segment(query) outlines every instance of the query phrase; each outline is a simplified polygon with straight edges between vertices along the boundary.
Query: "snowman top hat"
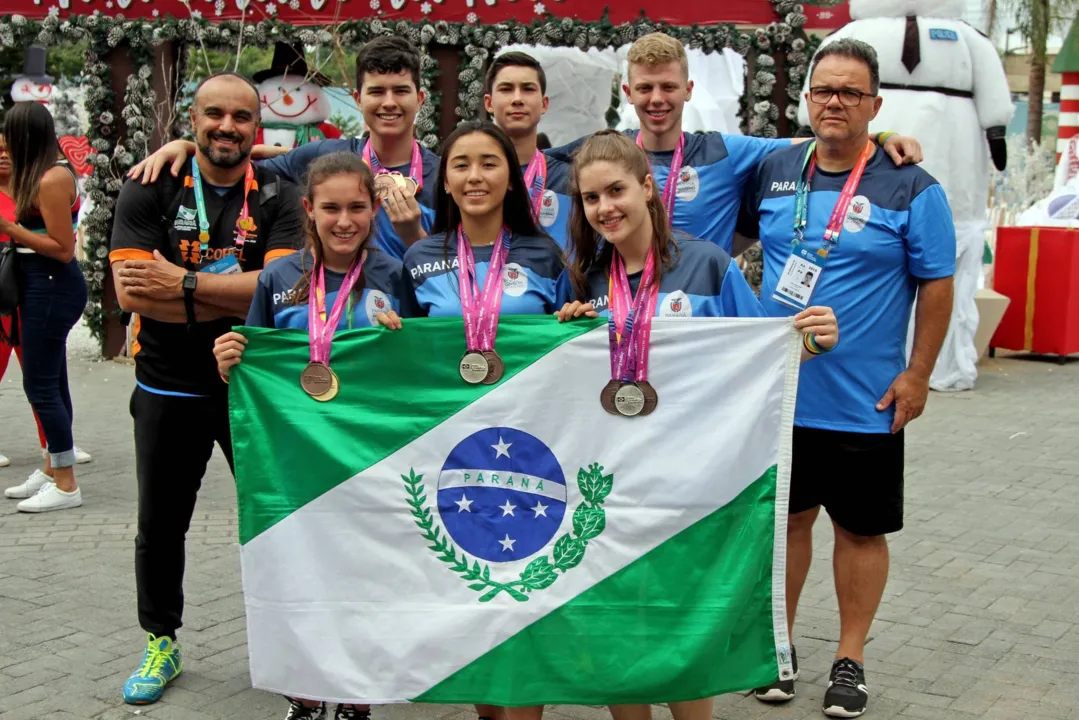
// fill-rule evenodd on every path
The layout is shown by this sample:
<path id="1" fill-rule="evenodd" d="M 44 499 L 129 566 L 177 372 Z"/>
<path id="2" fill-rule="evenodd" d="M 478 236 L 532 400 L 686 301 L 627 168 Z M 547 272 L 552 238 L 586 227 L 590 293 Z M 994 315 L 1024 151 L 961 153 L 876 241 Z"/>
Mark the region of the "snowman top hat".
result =
<path id="1" fill-rule="evenodd" d="M 38 45 L 32 45 L 27 48 L 22 75 L 39 84 L 52 83 L 53 78 L 46 74 L 46 48 Z"/>
<path id="2" fill-rule="evenodd" d="M 317 71 L 310 75 L 302 43 L 291 44 L 276 42 L 270 67 L 255 73 L 252 77 L 257 84 L 276 76 L 286 75 L 304 78 L 320 87 L 326 87 L 332 84 L 328 77 Z"/>

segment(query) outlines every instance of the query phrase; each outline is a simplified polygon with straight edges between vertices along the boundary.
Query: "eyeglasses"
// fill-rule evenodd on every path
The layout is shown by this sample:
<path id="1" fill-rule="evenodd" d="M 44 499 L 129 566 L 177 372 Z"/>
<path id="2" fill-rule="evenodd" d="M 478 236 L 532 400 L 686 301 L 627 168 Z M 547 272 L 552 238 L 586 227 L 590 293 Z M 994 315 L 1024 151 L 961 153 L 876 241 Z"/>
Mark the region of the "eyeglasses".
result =
<path id="1" fill-rule="evenodd" d="M 816 104 L 823 105 L 828 104 L 833 96 L 838 96 L 841 105 L 845 107 L 857 107 L 861 102 L 864 97 L 875 97 L 874 93 L 867 93 L 851 89 L 836 89 L 825 87 L 812 87 L 809 92 L 810 100 Z"/>

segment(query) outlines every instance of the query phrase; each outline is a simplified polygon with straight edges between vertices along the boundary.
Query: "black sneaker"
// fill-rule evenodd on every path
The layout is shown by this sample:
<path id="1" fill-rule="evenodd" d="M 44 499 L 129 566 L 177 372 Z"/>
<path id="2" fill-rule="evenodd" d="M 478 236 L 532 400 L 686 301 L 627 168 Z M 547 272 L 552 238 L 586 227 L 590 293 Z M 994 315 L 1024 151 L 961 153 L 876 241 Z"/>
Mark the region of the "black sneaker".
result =
<path id="1" fill-rule="evenodd" d="M 863 665 L 848 658 L 840 658 L 834 662 L 831 672 L 828 687 L 823 700 L 823 712 L 830 717 L 845 718 L 855 718 L 860 716 L 866 711 L 868 695 Z"/>
<path id="2" fill-rule="evenodd" d="M 796 651 L 792 645 L 791 651 L 793 670 L 793 676 L 789 679 L 780 679 L 770 685 L 758 688 L 754 692 L 755 696 L 759 701 L 771 703 L 777 703 L 786 702 L 792 699 L 795 695 L 795 691 L 794 682 L 798 677 L 799 672 Z"/>
<path id="3" fill-rule="evenodd" d="M 349 705 L 338 704 L 335 711 L 334 720 L 370 720 L 370 710 L 361 710 Z"/>
<path id="4" fill-rule="evenodd" d="M 284 720 L 325 720 L 326 716 L 326 709 L 324 703 L 314 707 L 310 707 L 304 706 L 302 702 L 294 699 L 290 699 L 290 706 Z"/>

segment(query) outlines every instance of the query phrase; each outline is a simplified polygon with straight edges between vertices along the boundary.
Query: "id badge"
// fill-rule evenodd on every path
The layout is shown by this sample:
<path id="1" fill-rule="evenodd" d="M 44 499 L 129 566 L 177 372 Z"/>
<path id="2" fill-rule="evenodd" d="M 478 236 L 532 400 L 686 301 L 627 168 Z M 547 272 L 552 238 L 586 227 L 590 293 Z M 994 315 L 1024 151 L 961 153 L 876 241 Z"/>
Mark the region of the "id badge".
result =
<path id="1" fill-rule="evenodd" d="M 772 296 L 774 300 L 797 310 L 802 310 L 808 307 L 813 291 L 824 269 L 825 258 L 803 244 L 799 244 L 788 258 Z"/>
<path id="2" fill-rule="evenodd" d="M 200 271 L 210 273 L 224 275 L 242 273 L 242 269 L 239 264 L 237 257 L 233 254 L 225 257 L 201 269 Z"/>

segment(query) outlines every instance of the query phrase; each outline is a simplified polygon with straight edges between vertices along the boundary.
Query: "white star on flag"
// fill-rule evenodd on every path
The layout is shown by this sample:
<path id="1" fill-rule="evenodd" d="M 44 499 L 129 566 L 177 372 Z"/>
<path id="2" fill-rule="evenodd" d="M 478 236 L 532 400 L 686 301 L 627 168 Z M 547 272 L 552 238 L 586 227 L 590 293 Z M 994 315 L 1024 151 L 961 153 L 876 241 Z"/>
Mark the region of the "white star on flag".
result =
<path id="1" fill-rule="evenodd" d="M 496 450 L 496 459 L 504 455 L 508 458 L 510 457 L 508 450 L 512 445 L 514 443 L 505 443 L 501 435 L 499 438 L 499 443 L 490 447 Z"/>
<path id="2" fill-rule="evenodd" d="M 513 551 L 513 546 L 516 541 L 508 536 L 508 533 L 503 540 L 498 541 L 502 546 L 503 551 Z"/>
<path id="3" fill-rule="evenodd" d="M 541 502 L 537 501 L 537 505 L 532 509 L 535 514 L 534 518 L 537 518 L 542 515 L 542 516 L 547 517 L 545 512 L 548 506 L 544 506 Z"/>
<path id="4" fill-rule="evenodd" d="M 455 501 L 455 503 L 459 508 L 459 512 L 471 512 L 470 507 L 473 501 L 468 499 L 464 493 L 459 501 Z"/>
<path id="5" fill-rule="evenodd" d="M 514 516 L 515 505 L 513 505 L 507 500 L 503 506 L 499 506 L 500 509 L 503 510 L 503 517 L 508 516 Z"/>

